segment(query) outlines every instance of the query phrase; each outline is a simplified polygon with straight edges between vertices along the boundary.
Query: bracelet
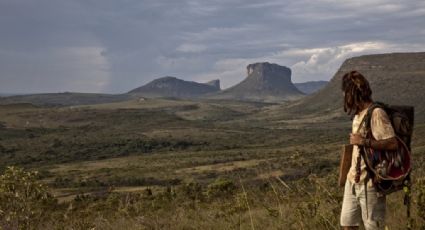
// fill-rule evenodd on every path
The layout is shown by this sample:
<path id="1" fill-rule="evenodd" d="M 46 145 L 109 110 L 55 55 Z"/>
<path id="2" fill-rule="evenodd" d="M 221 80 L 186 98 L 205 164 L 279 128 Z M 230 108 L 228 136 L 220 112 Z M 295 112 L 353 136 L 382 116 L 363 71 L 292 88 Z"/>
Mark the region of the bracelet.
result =
<path id="1" fill-rule="evenodd" d="M 365 140 L 364 138 L 364 146 L 367 147 L 371 147 L 371 139 L 370 138 L 366 138 Z"/>

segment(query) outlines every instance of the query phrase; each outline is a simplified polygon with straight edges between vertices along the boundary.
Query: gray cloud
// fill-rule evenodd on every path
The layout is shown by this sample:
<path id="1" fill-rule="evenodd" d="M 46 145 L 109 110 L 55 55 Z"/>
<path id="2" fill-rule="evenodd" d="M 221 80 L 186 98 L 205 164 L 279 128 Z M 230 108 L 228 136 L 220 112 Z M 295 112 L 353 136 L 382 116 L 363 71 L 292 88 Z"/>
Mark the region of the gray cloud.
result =
<path id="1" fill-rule="evenodd" d="M 252 0 L 183 0 L 179 1 L 169 0 L 41 0 L 37 1 L 23 0 L 2 0 L 0 6 L 0 92 L 18 93 L 72 91 L 120 93 L 146 83 L 155 78 L 167 75 L 177 76 L 187 80 L 204 81 L 220 78 L 226 88 L 245 78 L 245 66 L 251 62 L 268 61 L 291 67 L 293 71 L 293 81 L 300 82 L 311 80 L 328 80 L 347 57 L 371 53 L 424 51 L 425 3 L 420 0 L 405 1 L 387 0 L 367 0 L 349 1 L 327 0 L 256 1 Z"/>

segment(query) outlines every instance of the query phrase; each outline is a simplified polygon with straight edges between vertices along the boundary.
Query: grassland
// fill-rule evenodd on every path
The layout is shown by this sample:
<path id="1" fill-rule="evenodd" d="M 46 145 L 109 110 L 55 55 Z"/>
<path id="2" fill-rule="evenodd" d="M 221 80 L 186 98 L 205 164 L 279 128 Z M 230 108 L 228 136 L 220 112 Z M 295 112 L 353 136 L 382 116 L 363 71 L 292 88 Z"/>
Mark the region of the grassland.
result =
<path id="1" fill-rule="evenodd" d="M 206 101 L 193 101 L 162 99 L 148 99 L 83 106 L 53 107 L 40 107 L 27 104 L 0 105 L 0 167 L 3 172 L 7 166 L 13 165 L 38 171 L 37 181 L 46 185 L 57 201 L 35 228 L 84 229 L 319 229 L 337 229 L 342 192 L 337 186 L 337 170 L 341 145 L 347 142 L 351 122 L 339 112 L 306 115 L 285 113 L 285 105 L 281 104 L 210 100 Z M 412 214 L 414 226 L 419 229 L 425 225 L 421 210 L 425 192 L 425 124 L 416 124 L 413 142 L 413 151 L 415 162 Z M 388 224 L 392 229 L 404 229 L 406 222 L 401 193 L 389 197 Z"/>

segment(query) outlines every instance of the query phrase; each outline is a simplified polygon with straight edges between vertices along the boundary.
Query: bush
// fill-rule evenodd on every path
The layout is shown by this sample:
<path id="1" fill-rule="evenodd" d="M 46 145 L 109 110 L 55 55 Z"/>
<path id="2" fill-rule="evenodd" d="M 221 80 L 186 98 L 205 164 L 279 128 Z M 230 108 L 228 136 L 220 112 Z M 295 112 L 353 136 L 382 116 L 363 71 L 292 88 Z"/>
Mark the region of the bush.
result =
<path id="1" fill-rule="evenodd" d="M 0 227 L 6 229 L 36 229 L 39 224 L 46 218 L 45 210 L 49 210 L 50 208 L 55 202 L 51 194 L 47 191 L 47 187 L 37 181 L 38 173 L 36 172 L 27 172 L 20 168 L 12 167 L 7 167 L 3 175 L 0 176 Z"/>
<path id="2" fill-rule="evenodd" d="M 220 178 L 208 185 L 207 192 L 208 197 L 212 198 L 219 197 L 227 197 L 234 194 L 236 190 L 236 187 L 232 180 Z"/>
<path id="3" fill-rule="evenodd" d="M 179 194 L 183 195 L 184 198 L 188 198 L 191 200 L 203 200 L 203 192 L 202 185 L 198 183 L 194 182 L 189 182 L 181 185 L 178 190 Z"/>

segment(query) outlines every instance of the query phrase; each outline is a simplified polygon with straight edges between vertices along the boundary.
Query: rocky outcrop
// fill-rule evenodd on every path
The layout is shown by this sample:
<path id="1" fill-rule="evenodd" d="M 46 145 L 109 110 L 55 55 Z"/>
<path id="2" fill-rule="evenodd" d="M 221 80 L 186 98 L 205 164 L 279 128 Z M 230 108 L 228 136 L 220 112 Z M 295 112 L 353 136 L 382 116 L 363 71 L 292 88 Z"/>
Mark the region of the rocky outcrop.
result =
<path id="1" fill-rule="evenodd" d="M 208 98 L 221 99 L 249 100 L 260 101 L 278 101 L 295 99 L 303 96 L 303 93 L 298 90 L 291 81 L 291 70 L 287 67 L 265 62 L 263 63 L 255 63 L 247 66 L 247 77 L 240 83 L 230 88 L 213 95 L 209 95 Z"/>
<path id="2" fill-rule="evenodd" d="M 162 78 L 156 79 L 152 81 L 141 87 L 132 90 L 127 93 L 133 96 L 154 97 L 152 98 L 161 97 L 165 97 L 188 98 L 194 98 L 207 93 L 215 92 L 219 90 L 216 86 L 189 81 L 182 80 L 175 77 L 168 76 Z"/>

